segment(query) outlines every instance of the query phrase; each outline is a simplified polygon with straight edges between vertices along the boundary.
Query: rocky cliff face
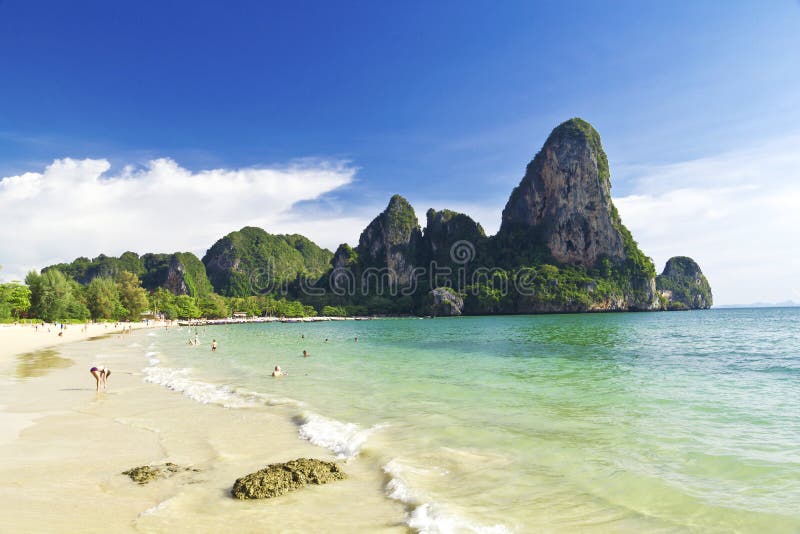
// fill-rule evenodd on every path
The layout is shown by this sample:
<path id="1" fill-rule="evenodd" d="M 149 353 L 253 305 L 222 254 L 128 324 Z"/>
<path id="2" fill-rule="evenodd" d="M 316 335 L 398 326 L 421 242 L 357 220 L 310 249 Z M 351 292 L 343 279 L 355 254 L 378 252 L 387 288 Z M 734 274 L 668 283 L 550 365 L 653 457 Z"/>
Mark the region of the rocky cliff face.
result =
<path id="1" fill-rule="evenodd" d="M 459 316 L 463 313 L 464 302 L 461 296 L 460 296 L 453 289 L 441 287 L 433 289 L 430 293 L 430 300 L 429 313 L 433 316 Z"/>
<path id="2" fill-rule="evenodd" d="M 540 151 L 529 164 L 521 182 L 513 191 L 503 212 L 501 228 L 496 237 L 502 243 L 516 243 L 521 248 L 539 249 L 539 255 L 548 256 L 558 263 L 593 268 L 611 269 L 620 274 L 623 291 L 622 299 L 612 299 L 608 309 L 616 309 L 616 302 L 623 302 L 622 309 L 645 310 L 658 309 L 659 304 L 654 282 L 655 272 L 651 260 L 643 254 L 622 221 L 611 199 L 609 165 L 597 131 L 587 122 L 578 118 L 573 118 L 555 128 Z"/>
<path id="3" fill-rule="evenodd" d="M 339 245 L 330 262 L 333 269 L 337 269 L 350 268 L 357 264 L 358 256 L 355 250 L 346 243 Z"/>
<path id="4" fill-rule="evenodd" d="M 185 252 L 178 252 L 171 254 L 157 254 L 149 253 L 142 256 L 142 262 L 145 268 L 145 273 L 142 277 L 142 286 L 153 292 L 160 287 L 168 290 L 177 295 L 204 296 L 213 292 L 213 288 L 207 277 L 205 267 L 201 261 L 193 253 Z"/>
<path id="5" fill-rule="evenodd" d="M 169 263 L 165 280 L 161 286 L 176 295 L 189 295 L 189 287 L 186 282 L 186 270 L 182 263 L 173 255 L 171 260 Z"/>
<path id="6" fill-rule="evenodd" d="M 423 247 L 421 230 L 412 206 L 401 195 L 394 195 L 385 210 L 373 220 L 361 234 L 356 251 L 362 268 L 388 269 L 390 281 L 404 287 L 409 283 L 414 266 L 418 264 Z"/>
<path id="7" fill-rule="evenodd" d="M 697 263 L 689 257 L 678 256 L 670 258 L 667 262 L 664 271 L 656 278 L 656 285 L 667 309 L 675 310 L 684 309 L 709 309 L 713 304 L 713 298 L 710 286 Z"/>
<path id="8" fill-rule="evenodd" d="M 593 266 L 602 255 L 619 262 L 625 258 L 625 244 L 614 220 L 610 191 L 610 178 L 607 159 L 601 145 L 599 136 L 592 125 L 576 117 L 564 123 L 553 130 L 541 150 L 529 164 L 521 183 L 514 189 L 502 215 L 501 233 L 514 232 L 546 246 L 554 259 L 560 263 Z"/>
<path id="9" fill-rule="evenodd" d="M 459 251 L 451 249 L 460 241 L 466 242 L 464 252 L 473 251 L 486 239 L 486 235 L 481 225 L 465 214 L 455 212 L 447 209 L 439 211 L 429 209 L 426 215 L 426 226 L 424 232 L 424 244 L 428 259 L 432 261 L 436 261 L 438 265 L 446 265 L 452 263 L 454 259 L 459 262 L 461 260 L 452 256 Z M 477 260 L 475 257 L 471 257 L 471 261 Z"/>

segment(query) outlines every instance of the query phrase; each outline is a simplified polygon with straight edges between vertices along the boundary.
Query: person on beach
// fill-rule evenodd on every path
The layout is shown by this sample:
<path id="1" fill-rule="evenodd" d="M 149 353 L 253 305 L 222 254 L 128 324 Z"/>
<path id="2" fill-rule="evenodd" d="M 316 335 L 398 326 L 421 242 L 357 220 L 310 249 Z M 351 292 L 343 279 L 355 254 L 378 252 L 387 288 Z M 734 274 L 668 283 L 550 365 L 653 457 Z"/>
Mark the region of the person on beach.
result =
<path id="1" fill-rule="evenodd" d="M 272 374 L 273 377 L 278 377 L 286 375 L 287 373 L 281 370 L 280 366 L 276 365 Z"/>
<path id="2" fill-rule="evenodd" d="M 211 348 L 212 352 L 217 350 L 217 344 L 216 340 L 212 340 Z"/>
<path id="3" fill-rule="evenodd" d="M 107 380 L 111 373 L 110 369 L 103 366 L 95 366 L 90 369 L 90 373 L 93 375 L 96 380 L 96 391 L 99 391 L 100 385 L 102 381 L 104 390 L 107 389 Z"/>

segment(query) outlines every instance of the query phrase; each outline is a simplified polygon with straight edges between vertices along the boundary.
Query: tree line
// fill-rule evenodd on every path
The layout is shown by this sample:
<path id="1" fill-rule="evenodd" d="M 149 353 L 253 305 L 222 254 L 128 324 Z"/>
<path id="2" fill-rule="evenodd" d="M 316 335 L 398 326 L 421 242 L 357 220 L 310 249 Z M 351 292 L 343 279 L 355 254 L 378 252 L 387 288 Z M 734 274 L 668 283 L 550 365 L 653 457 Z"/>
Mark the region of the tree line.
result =
<path id="1" fill-rule="evenodd" d="M 121 271 L 113 276 L 97 276 L 84 286 L 56 269 L 48 269 L 41 273 L 32 270 L 26 277 L 24 284 L 17 282 L 0 284 L 0 321 L 7 322 L 12 320 L 35 319 L 50 322 L 101 320 L 130 321 L 140 320 L 144 316 L 162 316 L 169 319 L 224 318 L 237 313 L 245 313 L 250 316 L 308 317 L 318 315 L 315 308 L 298 302 L 266 295 L 243 297 L 224 297 L 212 292 L 201 296 L 176 295 L 161 287 L 152 293 L 143 288 L 139 276 L 128 271 Z"/>

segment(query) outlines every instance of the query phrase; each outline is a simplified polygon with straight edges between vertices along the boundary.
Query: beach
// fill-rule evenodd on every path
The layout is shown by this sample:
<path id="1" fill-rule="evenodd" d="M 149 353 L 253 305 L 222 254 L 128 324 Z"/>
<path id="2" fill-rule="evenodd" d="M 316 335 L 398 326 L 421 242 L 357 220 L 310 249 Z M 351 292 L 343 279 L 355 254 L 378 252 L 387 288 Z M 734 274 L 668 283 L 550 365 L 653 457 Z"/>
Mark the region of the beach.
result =
<path id="1" fill-rule="evenodd" d="M 297 438 L 297 427 L 285 416 L 265 410 L 231 410 L 222 406 L 202 404 L 143 380 L 144 350 L 151 344 L 153 329 L 136 329 L 130 334 L 120 334 L 99 325 L 79 334 L 79 327 L 68 327 L 68 337 L 36 335 L 21 328 L 3 329 L 2 383 L 0 401 L 3 433 L 0 439 L 0 516 L 4 517 L 3 531 L 21 532 L 304 532 L 313 524 L 316 531 L 402 531 L 403 507 L 384 498 L 382 474 L 361 468 L 356 461 L 345 466 L 349 479 L 325 486 L 310 487 L 271 501 L 237 501 L 228 494 L 235 479 L 272 463 L 304 456 L 333 460 L 333 453 Z M 195 469 L 141 487 L 120 473 L 134 466 L 170 462 Z M 96 393 L 89 367 L 100 363 L 112 369 L 107 392 Z M 87 339 L 109 333 L 103 339 Z"/>
<path id="2" fill-rule="evenodd" d="M 706 532 L 797 532 L 800 522 L 795 505 L 800 494 L 797 448 L 800 420 L 796 407 L 800 313 L 795 308 L 652 314 L 607 314 L 269 323 L 139 329 L 48 347 L 15 341 L 25 352 L 0 359 L 0 512 L 10 532 L 405 532 L 444 533 L 701 531 Z M 338 462 L 348 479 L 300 489 L 271 500 L 239 501 L 229 495 L 235 479 L 269 465 L 303 457 Z M 140 487 L 121 473 L 132 467 L 170 462 L 187 470 Z M 90 366 L 110 367 L 109 391 L 96 393 Z M 276 380 L 270 374 L 276 364 L 289 374 Z"/>

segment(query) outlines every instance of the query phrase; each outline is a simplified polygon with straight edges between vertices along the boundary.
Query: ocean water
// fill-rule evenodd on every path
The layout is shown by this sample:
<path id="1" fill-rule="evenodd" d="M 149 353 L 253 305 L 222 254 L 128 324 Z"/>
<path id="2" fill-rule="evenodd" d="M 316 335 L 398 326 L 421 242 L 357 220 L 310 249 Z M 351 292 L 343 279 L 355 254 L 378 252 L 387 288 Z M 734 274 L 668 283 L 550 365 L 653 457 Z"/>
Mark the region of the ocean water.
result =
<path id="1" fill-rule="evenodd" d="M 422 532 L 630 531 L 767 532 L 800 532 L 800 309 L 726 309 L 695 312 L 405 319 L 294 324 L 259 324 L 199 327 L 200 347 L 189 346 L 194 327 L 150 332 L 153 347 L 142 359 L 146 379 L 202 402 L 224 405 L 231 410 L 273 410 L 295 420 L 298 436 L 331 451 L 345 462 L 362 462 L 386 473 L 385 495 L 405 505 L 407 526 Z M 278 380 L 270 375 L 275 364 L 289 373 Z M 215 353 L 208 349 L 213 338 L 220 347 Z"/>

